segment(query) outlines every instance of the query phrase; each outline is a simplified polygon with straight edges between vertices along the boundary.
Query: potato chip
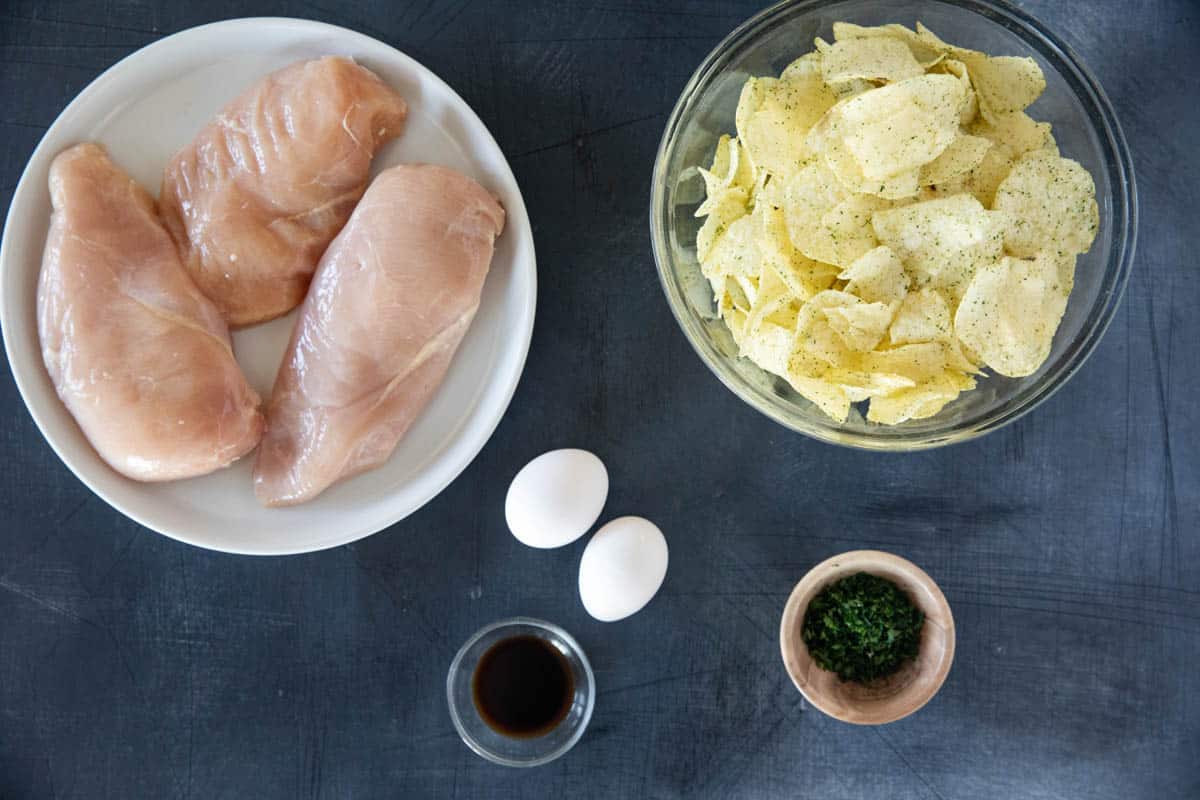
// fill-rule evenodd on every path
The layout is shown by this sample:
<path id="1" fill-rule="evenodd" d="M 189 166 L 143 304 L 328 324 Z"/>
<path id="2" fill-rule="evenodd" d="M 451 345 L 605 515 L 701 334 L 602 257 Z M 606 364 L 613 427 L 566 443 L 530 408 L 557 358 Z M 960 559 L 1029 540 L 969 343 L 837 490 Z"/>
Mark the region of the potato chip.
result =
<path id="1" fill-rule="evenodd" d="M 873 216 L 877 211 L 890 207 L 889 202 L 870 195 L 854 194 L 841 201 L 822 216 L 821 225 L 825 241 L 820 253 L 822 261 L 840 266 L 847 266 L 878 245 L 871 223 Z"/>
<path id="2" fill-rule="evenodd" d="M 906 294 L 894 318 L 889 331 L 889 340 L 894 345 L 901 345 L 910 343 L 939 342 L 949 341 L 953 335 L 953 323 L 949 305 L 939 292 L 930 287 Z"/>
<path id="3" fill-rule="evenodd" d="M 780 79 L 786 81 L 805 80 L 811 78 L 822 79 L 822 54 L 814 50 L 798 58 L 786 67 L 780 75 Z"/>
<path id="4" fill-rule="evenodd" d="M 915 384 L 927 381 L 940 375 L 945 371 L 947 363 L 945 346 L 938 342 L 922 342 L 864 353 L 856 363 L 861 370 L 874 373 L 885 373 L 904 376 Z"/>
<path id="5" fill-rule="evenodd" d="M 759 274 L 752 303 L 747 321 L 748 330 L 752 333 L 768 318 L 797 299 L 785 282 L 780 279 L 774 270 L 764 267 Z"/>
<path id="6" fill-rule="evenodd" d="M 786 378 L 788 365 L 793 347 L 793 331 L 786 327 L 769 322 L 762 323 L 752 331 L 748 320 L 739 346 L 742 357 L 748 358 L 760 367 L 774 374 Z"/>
<path id="7" fill-rule="evenodd" d="M 1043 250 L 1058 254 L 1074 254 L 1088 251 L 1095 236 L 1100 221 L 1093 179 L 1079 163 L 1039 149 L 1023 156 L 996 190 L 994 208 L 1008 215 L 1009 226 L 1005 234 L 1005 246 L 1014 256 L 1033 257 Z"/>
<path id="8" fill-rule="evenodd" d="M 944 373 L 926 382 L 914 387 L 900 391 L 886 397 L 875 398 L 871 402 L 867 417 L 869 421 L 881 424 L 895 425 L 910 420 L 927 418 L 936 414 L 959 395 L 961 391 L 957 382 L 950 374 Z"/>
<path id="9" fill-rule="evenodd" d="M 738 275 L 757 278 L 761 262 L 761 255 L 758 248 L 755 222 L 750 215 L 742 214 L 726 225 L 723 231 L 714 232 L 715 242 L 706 253 L 702 261 L 702 270 L 707 277 L 714 275 Z M 714 212 L 706 221 L 706 225 L 719 216 Z"/>
<path id="10" fill-rule="evenodd" d="M 888 246 L 904 261 L 917 288 L 929 287 L 946 290 L 952 297 L 960 296 L 978 265 L 994 262 L 1002 255 L 1004 228 L 1004 215 L 988 211 L 970 194 L 960 194 L 948 198 L 919 202 L 899 208 L 881 211 L 873 216 L 873 227 L 880 242 Z"/>
<path id="11" fill-rule="evenodd" d="M 732 200 L 744 207 L 749 204 L 749 194 L 740 188 L 731 190 L 726 184 L 726 178 L 699 167 L 698 171 L 705 183 L 706 189 L 705 199 L 694 213 L 696 217 L 708 216 L 718 209 L 722 203 Z"/>
<path id="12" fill-rule="evenodd" d="M 840 39 L 822 53 L 821 72 L 826 83 L 835 84 L 858 79 L 895 82 L 924 74 L 924 68 L 916 61 L 907 45 L 900 40 L 888 37 Z"/>
<path id="13" fill-rule="evenodd" d="M 1032 374 L 1042 365 L 1049 354 L 1053 338 L 1066 308 L 1068 288 L 1062 285 L 1059 258 L 1042 252 L 1034 261 L 1004 256 L 998 263 L 980 266 L 956 311 L 955 324 L 958 337 L 982 358 L 984 363 L 1002 375 L 1020 377 Z"/>
<path id="14" fill-rule="evenodd" d="M 747 198 L 744 192 L 729 191 L 721 195 L 716 203 L 706 210 L 707 217 L 698 232 L 696 246 L 698 259 L 703 265 L 710 259 L 714 246 L 727 231 L 732 223 L 747 214 Z M 705 274 L 709 276 L 709 271 L 705 269 Z"/>
<path id="15" fill-rule="evenodd" d="M 945 55 L 936 48 L 933 48 L 913 31 L 899 24 L 890 24 L 872 27 L 866 27 L 844 22 L 834 22 L 833 29 L 835 40 L 839 41 L 868 38 L 889 38 L 899 40 L 906 44 L 914 57 L 925 70 L 938 63 Z"/>
<path id="16" fill-rule="evenodd" d="M 980 112 L 987 120 L 994 120 L 1001 116 L 1022 111 L 1037 99 L 1045 89 L 1046 83 L 1042 70 L 1032 58 L 1007 56 L 993 57 L 980 54 L 962 56 L 962 61 L 966 64 L 979 99 Z"/>
<path id="17" fill-rule="evenodd" d="M 999 115 L 990 120 L 986 119 L 976 120 L 968 129 L 969 133 L 989 139 L 998 148 L 1014 159 L 1032 150 L 1048 150 L 1057 154 L 1058 150 L 1049 123 L 1035 121 L 1022 111 L 1009 114 Z"/>
<path id="18" fill-rule="evenodd" d="M 730 331 L 735 342 L 741 347 L 747 314 L 744 309 L 739 308 L 730 294 L 724 294 L 718 306 L 718 313 Z"/>
<path id="19" fill-rule="evenodd" d="M 836 384 L 846 392 L 853 402 L 857 402 L 871 398 L 885 397 L 915 386 L 914 381 L 902 375 L 883 372 L 870 372 L 843 367 L 830 368 L 823 376 L 824 380 Z"/>
<path id="20" fill-rule="evenodd" d="M 759 240 L 759 247 L 764 263 L 786 284 L 793 295 L 802 300 L 806 300 L 821 290 L 829 288 L 837 274 L 837 267 L 821 263 L 809 258 L 795 248 L 789 236 L 784 212 L 778 207 L 760 203 L 755 210 L 762 217 L 762 230 Z"/>
<path id="21" fill-rule="evenodd" d="M 822 309 L 826 320 L 848 349 L 861 352 L 867 352 L 873 350 L 887 333 L 896 308 L 888 303 L 874 302 L 870 303 L 856 299 L 852 305 Z"/>
<path id="22" fill-rule="evenodd" d="M 958 108 L 964 92 L 957 79 L 947 75 L 923 75 L 878 88 L 839 102 L 830 110 L 829 135 L 832 140 L 841 142 L 854 157 L 865 177 L 870 180 L 883 180 L 920 167 L 936 158 L 958 135 Z"/>
<path id="23" fill-rule="evenodd" d="M 841 185 L 849 192 L 874 195 L 890 200 L 910 198 L 917 194 L 920 188 L 918 167 L 885 179 L 869 179 L 863 173 L 856 159 L 840 140 L 828 143 L 824 151 L 825 163 Z"/>
<path id="24" fill-rule="evenodd" d="M 906 295 L 892 322 L 888 337 L 894 351 L 904 351 L 905 345 L 938 347 L 941 352 L 941 362 L 946 369 L 964 373 L 979 373 L 979 364 L 965 353 L 955 333 L 950 305 L 942 295 L 935 290 L 926 288 Z M 884 365 L 893 371 L 900 371 L 893 364 Z"/>
<path id="25" fill-rule="evenodd" d="M 935 159 L 921 168 L 919 182 L 925 186 L 941 184 L 974 169 L 982 162 L 987 151 L 991 146 L 991 141 L 987 138 L 968 135 L 960 135 Z"/>
<path id="26" fill-rule="evenodd" d="M 726 186 L 726 179 L 730 172 L 732 142 L 736 140 L 724 133 L 719 139 L 715 149 L 712 163 L 709 170 L 700 169 L 701 173 L 711 174 L 716 180 L 716 186 L 721 187 Z M 706 187 L 710 185 L 706 179 Z"/>
<path id="27" fill-rule="evenodd" d="M 848 395 L 842 388 L 818 378 L 812 378 L 798 371 L 789 369 L 786 376 L 789 383 L 801 396 L 813 403 L 825 414 L 838 422 L 845 422 L 848 416 L 851 403 Z"/>
<path id="28" fill-rule="evenodd" d="M 791 177 L 785 185 L 783 198 L 785 221 L 792 242 L 802 253 L 818 261 L 822 260 L 824 243 L 820 231 L 824 215 L 850 195 L 823 163 L 812 163 Z"/>
<path id="29" fill-rule="evenodd" d="M 904 299 L 909 285 L 909 280 L 902 263 L 890 248 L 882 245 L 863 254 L 837 276 L 841 280 L 847 281 L 845 291 L 869 302 L 896 303 Z"/>
<path id="30" fill-rule="evenodd" d="M 971 170 L 933 185 L 923 188 L 918 199 L 922 201 L 949 197 L 965 193 L 974 196 L 984 207 L 992 207 L 995 190 L 1011 170 L 1014 161 L 993 144 L 985 153 L 980 163 Z"/>
<path id="31" fill-rule="evenodd" d="M 846 266 L 877 245 L 871 223 L 874 212 L 889 206 L 887 202 L 874 197 L 851 194 L 823 164 L 810 164 L 790 179 L 784 190 L 783 204 L 785 209 L 784 217 L 790 239 L 799 251 L 809 258 L 822 263 Z"/>
<path id="32" fill-rule="evenodd" d="M 978 114 L 978 98 L 971 82 L 967 66 L 956 59 L 945 58 L 933 68 L 936 72 L 955 76 L 959 81 L 963 89 L 963 99 L 959 107 L 959 125 L 968 125 L 976 119 Z"/>
<path id="33" fill-rule="evenodd" d="M 837 366 L 846 361 L 850 353 L 844 341 L 834 330 L 824 312 L 828 309 L 855 305 L 861 302 L 857 297 L 841 291 L 831 289 L 819 292 L 802 305 L 797 316 L 795 335 L 796 350 L 804 352 L 828 366 Z"/>
<path id="34" fill-rule="evenodd" d="M 835 95 L 825 86 L 819 74 L 795 75 L 791 79 L 751 78 L 743 88 L 735 115 L 739 138 L 756 171 L 763 170 L 779 176 L 796 172 L 806 160 L 808 152 L 805 146 L 805 134 L 836 102 Z"/>

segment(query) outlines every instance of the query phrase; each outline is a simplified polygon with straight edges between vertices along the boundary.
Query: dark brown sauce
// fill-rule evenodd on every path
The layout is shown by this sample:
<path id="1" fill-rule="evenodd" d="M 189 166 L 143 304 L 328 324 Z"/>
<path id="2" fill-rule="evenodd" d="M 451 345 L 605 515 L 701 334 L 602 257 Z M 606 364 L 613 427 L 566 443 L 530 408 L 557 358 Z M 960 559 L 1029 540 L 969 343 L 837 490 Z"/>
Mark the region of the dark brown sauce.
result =
<path id="1" fill-rule="evenodd" d="M 574 683 L 569 665 L 562 653 L 551 644 L 536 636 L 522 635 L 502 640 L 491 646 L 480 659 L 472 679 L 472 689 L 474 704 L 485 723 L 500 734 L 515 738 L 530 738 L 546 734 L 564 720 L 571 706 L 574 695 Z"/>

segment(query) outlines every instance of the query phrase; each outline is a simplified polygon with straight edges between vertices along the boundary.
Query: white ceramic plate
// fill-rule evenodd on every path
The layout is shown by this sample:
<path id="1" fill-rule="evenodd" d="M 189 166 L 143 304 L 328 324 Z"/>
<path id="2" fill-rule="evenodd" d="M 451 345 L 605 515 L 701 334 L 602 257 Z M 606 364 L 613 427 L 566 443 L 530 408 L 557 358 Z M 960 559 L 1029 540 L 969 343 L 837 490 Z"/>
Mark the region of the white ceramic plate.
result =
<path id="1" fill-rule="evenodd" d="M 453 90 L 413 59 L 374 39 L 342 28 L 304 20 L 259 18 L 220 22 L 177 33 L 130 55 L 96 79 L 63 111 L 37 147 L 14 194 L 0 247 L 0 319 L 9 362 L 23 397 L 40 430 L 63 461 L 89 488 L 123 514 L 158 532 L 201 547 L 246 554 L 286 554 L 318 550 L 354 541 L 397 522 L 433 498 L 467 466 L 491 435 L 507 407 L 522 370 L 531 337 L 536 296 L 536 265 L 531 231 L 520 191 L 501 151 L 480 120 Z M 168 157 L 191 140 L 212 114 L 258 78 L 291 62 L 328 54 L 349 55 L 377 73 L 407 99 L 410 109 L 405 132 L 376 157 L 375 171 L 402 162 L 429 162 L 450 166 L 470 175 L 499 196 L 508 214 L 476 317 L 450 368 L 444 384 L 384 466 L 337 485 L 309 503 L 287 509 L 264 509 L 254 500 L 251 483 L 252 456 L 209 476 L 164 484 L 144 484 L 125 479 L 100 460 L 58 398 L 43 365 L 36 329 L 36 284 L 51 211 L 47 185 L 49 163 L 63 148 L 88 139 L 104 144 L 115 161 L 154 193 Z M 294 322 L 293 315 L 234 334 L 235 351 L 251 383 L 266 398 Z"/>

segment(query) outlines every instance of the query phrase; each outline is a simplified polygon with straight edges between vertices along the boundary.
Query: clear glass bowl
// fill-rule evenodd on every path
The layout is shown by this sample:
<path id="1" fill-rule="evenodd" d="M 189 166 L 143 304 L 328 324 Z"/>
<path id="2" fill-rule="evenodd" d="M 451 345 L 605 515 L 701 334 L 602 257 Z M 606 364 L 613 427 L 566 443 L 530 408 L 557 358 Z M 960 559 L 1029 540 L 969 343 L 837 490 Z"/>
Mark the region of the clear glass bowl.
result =
<path id="1" fill-rule="evenodd" d="M 573 637 L 560 627 L 534 618 L 516 617 L 495 622 L 480 629 L 459 650 L 450 667 L 447 679 L 447 696 L 451 719 L 460 737 L 475 753 L 496 764 L 514 767 L 533 767 L 553 761 L 571 749 L 584 733 L 593 712 L 595 697 L 594 676 L 586 655 Z M 535 636 L 550 644 L 562 654 L 570 668 L 574 685 L 574 698 L 566 716 L 558 725 L 544 735 L 526 738 L 504 736 L 488 726 L 477 711 L 473 697 L 472 679 L 479 660 L 494 643 L 514 636 Z"/>
<path id="2" fill-rule="evenodd" d="M 796 0 L 777 4 L 745 22 L 714 49 L 688 82 L 668 122 L 654 168 L 650 214 L 653 246 L 661 282 L 674 315 L 697 353 L 722 382 L 747 403 L 783 425 L 826 442 L 873 450 L 916 450 L 967 440 L 1001 427 L 1037 406 L 1074 374 L 1097 344 L 1119 304 L 1133 260 L 1137 221 L 1137 198 L 1130 153 L 1110 104 L 1096 80 L 1069 47 L 1028 14 L 997 0 L 908 0 L 884 3 L 873 0 Z M 704 196 L 704 184 L 696 168 L 710 164 L 719 136 L 734 132 L 734 113 L 742 85 L 749 76 L 776 76 L 794 59 L 811 49 L 814 36 L 831 39 L 833 21 L 872 25 L 898 22 L 910 27 L 920 20 L 948 42 L 997 55 L 1032 56 L 1046 73 L 1047 90 L 1028 111 L 1036 120 L 1051 122 L 1062 154 L 1080 162 L 1095 179 L 1101 226 L 1091 250 L 1079 258 L 1074 289 L 1047 361 L 1035 375 L 1019 379 L 990 375 L 931 418 L 890 426 L 869 423 L 856 408 L 845 423 L 834 422 L 780 379 L 738 356 L 738 348 L 717 314 L 709 284 L 700 271 L 695 252 L 695 235 L 702 221 L 693 215 Z"/>

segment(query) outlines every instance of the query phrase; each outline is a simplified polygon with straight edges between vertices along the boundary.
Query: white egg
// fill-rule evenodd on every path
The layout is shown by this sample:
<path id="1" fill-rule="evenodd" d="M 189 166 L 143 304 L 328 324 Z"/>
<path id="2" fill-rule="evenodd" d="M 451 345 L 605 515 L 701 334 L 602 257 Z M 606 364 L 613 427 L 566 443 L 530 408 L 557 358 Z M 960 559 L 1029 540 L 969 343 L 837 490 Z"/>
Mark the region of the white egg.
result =
<path id="1" fill-rule="evenodd" d="M 660 529 L 644 518 L 630 516 L 614 519 L 603 526 L 588 543 L 581 559 L 579 575 L 579 591 L 584 607 L 591 616 L 602 621 L 616 621 L 636 613 L 650 601 L 661 586 L 666 574 L 668 562 L 668 546 Z"/>
<path id="2" fill-rule="evenodd" d="M 573 542 L 587 532 L 597 520 L 606 501 L 609 483 L 607 471 L 602 461 L 592 453 L 578 449 L 561 449 L 544 453 L 531 461 L 516 474 L 508 490 L 505 506 L 507 524 L 515 537 L 528 546 L 539 548 L 556 548 Z"/>

